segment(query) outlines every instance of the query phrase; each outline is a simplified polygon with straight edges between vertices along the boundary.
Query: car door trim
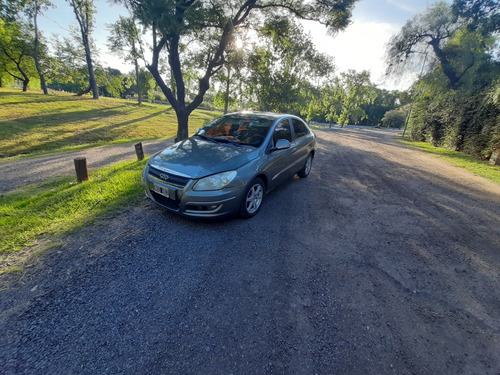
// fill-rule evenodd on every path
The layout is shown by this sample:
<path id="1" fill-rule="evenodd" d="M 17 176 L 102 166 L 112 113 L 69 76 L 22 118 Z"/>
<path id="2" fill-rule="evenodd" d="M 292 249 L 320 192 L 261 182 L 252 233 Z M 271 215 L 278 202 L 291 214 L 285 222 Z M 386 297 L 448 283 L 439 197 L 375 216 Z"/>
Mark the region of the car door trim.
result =
<path id="1" fill-rule="evenodd" d="M 306 158 L 304 157 L 302 157 L 295 162 L 284 169 L 274 176 L 272 177 L 272 181 L 274 181 L 276 179 L 285 172 L 301 162 Z"/>

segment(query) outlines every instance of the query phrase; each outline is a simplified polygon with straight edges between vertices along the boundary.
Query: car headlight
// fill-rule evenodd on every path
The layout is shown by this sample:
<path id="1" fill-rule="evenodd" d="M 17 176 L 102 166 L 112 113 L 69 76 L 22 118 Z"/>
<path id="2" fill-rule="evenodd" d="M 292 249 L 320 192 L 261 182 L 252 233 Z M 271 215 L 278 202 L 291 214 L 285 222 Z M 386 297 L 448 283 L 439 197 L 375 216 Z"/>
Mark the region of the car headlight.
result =
<path id="1" fill-rule="evenodd" d="M 237 175 L 237 171 L 229 171 L 209 176 L 201 179 L 194 185 L 193 190 L 202 191 L 219 190 L 227 186 Z"/>

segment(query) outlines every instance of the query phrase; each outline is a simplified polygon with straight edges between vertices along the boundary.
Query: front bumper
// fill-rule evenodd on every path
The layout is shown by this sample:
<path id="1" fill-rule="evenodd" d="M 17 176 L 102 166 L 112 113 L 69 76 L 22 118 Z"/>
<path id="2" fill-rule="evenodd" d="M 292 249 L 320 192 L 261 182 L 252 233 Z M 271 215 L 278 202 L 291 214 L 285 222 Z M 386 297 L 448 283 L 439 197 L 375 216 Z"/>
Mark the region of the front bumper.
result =
<path id="1" fill-rule="evenodd" d="M 204 218 L 213 218 L 227 216 L 236 213 L 239 209 L 242 196 L 244 192 L 244 185 L 233 185 L 217 191 L 196 191 L 192 189 L 197 180 L 189 180 L 185 186 L 180 186 L 164 181 L 149 173 L 148 165 L 144 170 L 143 179 L 143 183 L 145 187 L 145 193 L 152 201 L 169 210 L 184 216 Z"/>

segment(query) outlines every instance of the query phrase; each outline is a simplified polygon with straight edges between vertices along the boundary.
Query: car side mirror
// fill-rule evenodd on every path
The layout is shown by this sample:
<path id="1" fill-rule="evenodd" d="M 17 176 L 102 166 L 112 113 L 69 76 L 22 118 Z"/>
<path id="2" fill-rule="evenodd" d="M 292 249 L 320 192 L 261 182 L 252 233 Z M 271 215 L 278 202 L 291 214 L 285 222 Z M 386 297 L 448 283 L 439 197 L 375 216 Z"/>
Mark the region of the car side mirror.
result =
<path id="1" fill-rule="evenodd" d="M 291 147 L 291 145 L 289 141 L 285 139 L 279 139 L 276 143 L 275 147 L 272 148 L 271 151 L 276 151 L 283 150 L 287 149 Z"/>

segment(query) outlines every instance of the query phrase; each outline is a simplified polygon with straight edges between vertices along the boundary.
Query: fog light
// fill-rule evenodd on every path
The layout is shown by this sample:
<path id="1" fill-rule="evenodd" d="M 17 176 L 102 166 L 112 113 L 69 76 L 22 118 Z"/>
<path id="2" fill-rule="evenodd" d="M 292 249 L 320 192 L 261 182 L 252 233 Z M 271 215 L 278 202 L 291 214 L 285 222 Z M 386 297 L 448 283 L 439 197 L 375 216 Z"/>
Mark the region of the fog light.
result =
<path id="1" fill-rule="evenodd" d="M 200 212 L 213 212 L 219 210 L 222 206 L 222 204 L 204 205 L 200 205 L 188 204 L 186 208 L 189 211 L 195 212 L 193 211 Z"/>

